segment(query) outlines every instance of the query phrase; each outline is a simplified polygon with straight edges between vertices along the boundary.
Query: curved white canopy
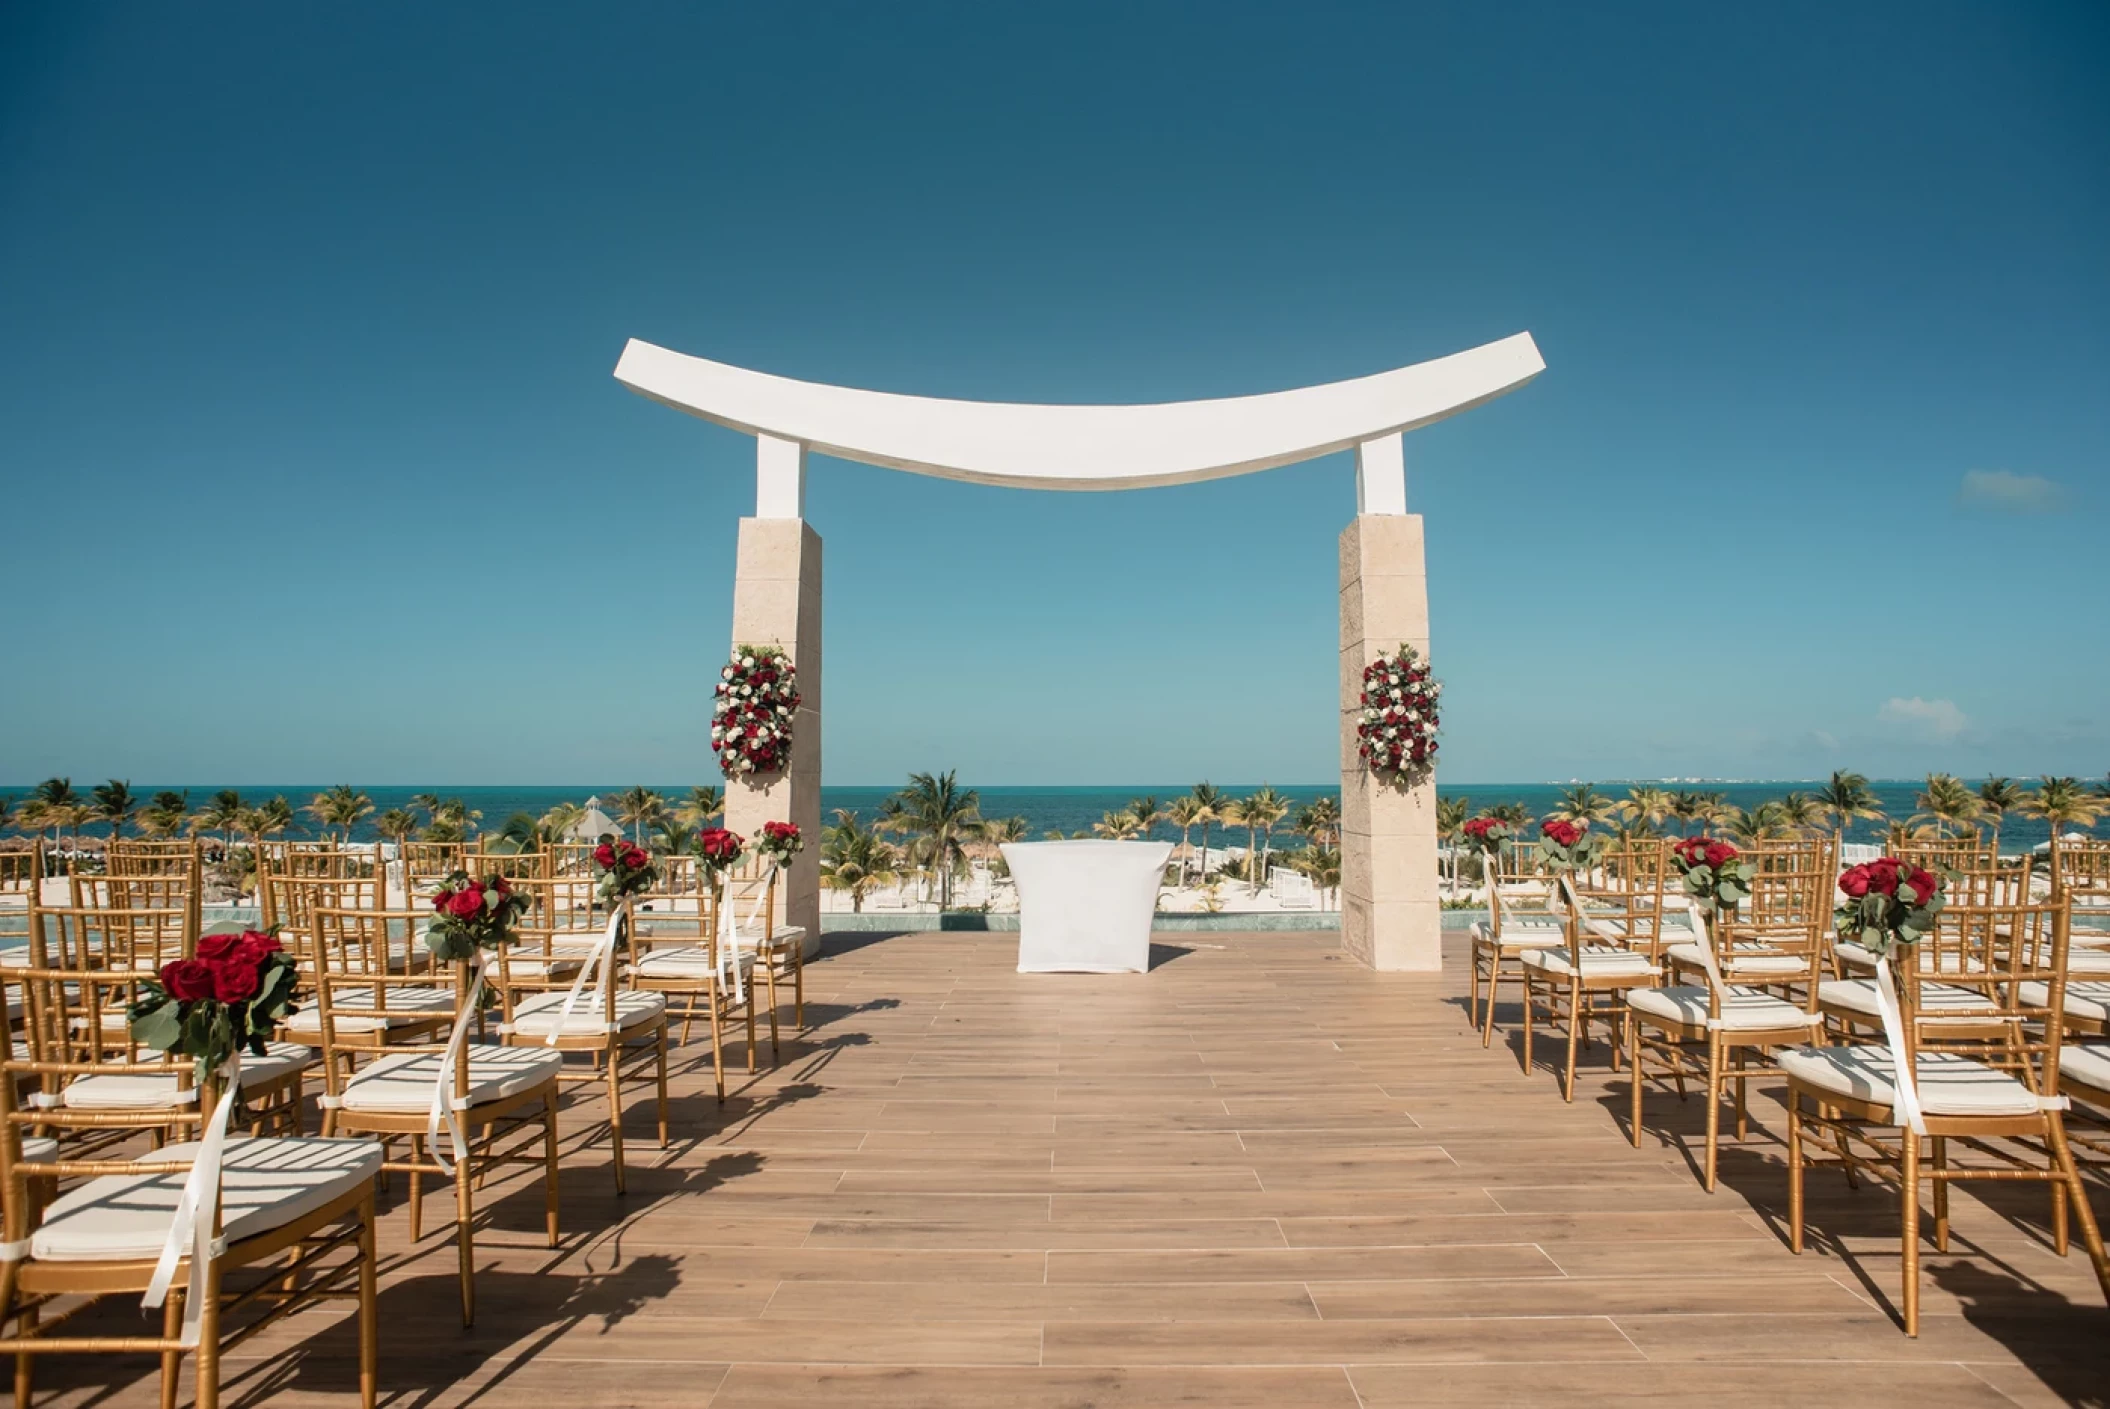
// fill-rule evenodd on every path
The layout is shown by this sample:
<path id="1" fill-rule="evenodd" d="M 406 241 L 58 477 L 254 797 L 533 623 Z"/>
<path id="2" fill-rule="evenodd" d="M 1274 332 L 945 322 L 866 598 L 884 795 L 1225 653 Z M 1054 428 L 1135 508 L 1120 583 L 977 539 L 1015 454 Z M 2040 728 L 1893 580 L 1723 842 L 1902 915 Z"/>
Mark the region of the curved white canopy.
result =
<path id="1" fill-rule="evenodd" d="M 1442 358 L 1347 381 L 1244 397 L 1141 405 L 1016 404 L 926 398 L 799 381 L 686 355 L 633 339 L 625 346 L 615 377 L 641 395 L 741 432 L 773 437 L 841 458 L 956 480 L 1041 489 L 1108 490 L 1186 483 L 1258 471 L 1331 453 L 1436 421 L 1493 399 L 1530 381 L 1545 365 L 1527 331 Z"/>

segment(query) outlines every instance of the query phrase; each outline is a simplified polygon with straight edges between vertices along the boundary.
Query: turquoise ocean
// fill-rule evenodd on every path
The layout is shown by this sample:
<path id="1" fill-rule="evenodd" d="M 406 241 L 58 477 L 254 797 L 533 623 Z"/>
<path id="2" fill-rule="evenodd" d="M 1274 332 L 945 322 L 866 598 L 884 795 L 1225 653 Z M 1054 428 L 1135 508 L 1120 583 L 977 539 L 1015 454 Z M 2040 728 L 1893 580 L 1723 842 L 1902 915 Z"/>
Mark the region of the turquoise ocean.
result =
<path id="1" fill-rule="evenodd" d="M 1038 839 L 1053 830 L 1068 834 L 1087 830 L 1107 813 L 1126 808 L 1135 798 L 1154 797 L 1161 804 L 1189 790 L 1190 784 L 1167 784 L 1114 786 L 988 786 L 976 788 L 984 817 L 1024 817 L 1029 837 Z M 378 812 L 411 805 L 412 796 L 430 791 L 457 798 L 482 815 L 480 827 L 494 831 L 517 811 L 537 816 L 561 803 L 613 797 L 624 785 L 475 787 L 355 785 L 372 799 Z M 1562 785 L 1530 784 L 1438 785 L 1442 796 L 1468 798 L 1474 808 L 1516 802 L 1540 815 L 1557 806 Z M 1650 781 L 1651 786 L 1685 787 L 1722 794 L 1727 802 L 1747 808 L 1794 791 L 1814 791 L 1815 781 L 1667 783 Z M 870 819 L 895 788 L 883 786 L 827 786 L 821 795 L 825 820 L 840 808 Z M 1902 819 L 1912 814 L 1919 782 L 1896 780 L 1870 784 L 1889 817 Z M 2015 852 L 2046 840 L 2049 831 L 2041 820 L 2011 815 L 2002 828 L 2003 851 Z M 310 783 L 243 787 L 238 790 L 250 804 L 282 795 L 299 808 L 326 785 Z M 165 788 L 188 793 L 192 808 L 200 807 L 221 785 L 133 784 L 133 790 L 142 800 Z M 1296 806 L 1338 789 L 1334 785 L 1273 785 Z M 1853 828 L 1850 840 L 1876 840 L 1878 825 L 1862 821 Z M 674 801 L 688 797 L 688 785 L 650 785 Z M 1630 782 L 1598 781 L 1599 792 L 1623 797 Z M 1216 785 L 1233 798 L 1256 790 L 1258 783 Z M 23 797 L 28 786 L 0 787 L 0 796 Z M 1177 830 L 1160 825 L 1154 834 L 1167 839 L 1177 838 Z M 371 825 L 355 830 L 354 839 L 372 839 Z M 2095 835 L 2110 835 L 2110 825 L 2098 825 Z M 93 824 L 83 830 L 100 835 L 106 828 Z M 313 823 L 303 812 L 300 822 L 312 832 Z M 1235 830 L 1229 844 L 1239 845 L 1243 835 Z"/>

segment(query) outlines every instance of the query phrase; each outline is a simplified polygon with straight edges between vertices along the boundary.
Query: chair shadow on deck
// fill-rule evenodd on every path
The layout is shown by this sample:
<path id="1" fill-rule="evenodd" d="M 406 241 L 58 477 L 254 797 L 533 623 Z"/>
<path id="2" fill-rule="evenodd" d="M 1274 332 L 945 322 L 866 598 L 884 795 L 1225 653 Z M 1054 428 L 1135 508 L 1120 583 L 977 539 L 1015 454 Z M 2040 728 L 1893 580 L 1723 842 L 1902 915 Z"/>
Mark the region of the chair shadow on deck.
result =
<path id="1" fill-rule="evenodd" d="M 1154 971 L 1163 966 L 1191 954 L 1194 950 L 1189 946 L 1163 944 L 1153 941 L 1149 946 L 1148 971 Z"/>

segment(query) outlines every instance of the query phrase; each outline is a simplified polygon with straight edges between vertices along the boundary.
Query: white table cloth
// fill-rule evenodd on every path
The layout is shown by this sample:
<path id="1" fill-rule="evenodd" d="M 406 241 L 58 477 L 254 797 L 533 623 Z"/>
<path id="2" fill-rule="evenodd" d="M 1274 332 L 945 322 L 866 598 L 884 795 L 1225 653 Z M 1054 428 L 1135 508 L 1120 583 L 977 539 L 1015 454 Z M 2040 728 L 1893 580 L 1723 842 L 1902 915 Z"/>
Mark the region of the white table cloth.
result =
<path id="1" fill-rule="evenodd" d="M 1173 847 L 1167 842 L 1144 843 L 1081 839 L 1032 843 L 1005 843 L 1001 848 L 1018 890 L 1021 915 L 1018 971 L 1023 972 L 1143 972 L 1148 969 L 1150 933 L 1160 882 Z"/>

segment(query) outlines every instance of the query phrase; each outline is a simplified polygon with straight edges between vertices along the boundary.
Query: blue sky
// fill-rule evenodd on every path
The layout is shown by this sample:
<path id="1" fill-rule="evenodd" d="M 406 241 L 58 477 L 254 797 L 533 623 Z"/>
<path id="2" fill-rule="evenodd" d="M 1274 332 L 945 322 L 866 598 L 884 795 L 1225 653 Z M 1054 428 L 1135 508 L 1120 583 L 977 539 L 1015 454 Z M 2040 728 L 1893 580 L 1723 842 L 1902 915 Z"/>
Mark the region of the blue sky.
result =
<path id="1" fill-rule="evenodd" d="M 752 442 L 629 395 L 608 375 L 627 336 L 789 375 L 935 396 L 1142 402 L 1262 391 L 1372 372 L 1530 329 L 1550 369 L 1524 392 L 1408 438 L 1410 506 L 1427 516 L 1436 670 L 1448 682 L 1444 778 L 1460 783 L 1641 775 L 1806 776 L 1827 769 L 2102 773 L 2110 764 L 2101 562 L 2110 422 L 2110 14 L 2097 5 L 1244 7 L 1201 6 L 10 6 L 0 18 L 0 456 L 15 629 L 0 717 L 0 774 L 254 783 L 320 778 L 455 785 L 710 777 L 704 696 L 726 641 L 736 519 L 752 510 Z M 1335 766 L 1335 538 L 1354 510 L 1352 466 L 1341 457 L 1202 487 L 1060 496 L 963 486 L 816 458 L 807 511 L 827 543 L 827 776 L 859 784 L 950 765 L 979 783 L 1325 779 Z"/>

